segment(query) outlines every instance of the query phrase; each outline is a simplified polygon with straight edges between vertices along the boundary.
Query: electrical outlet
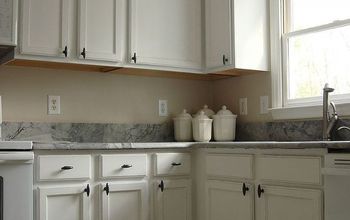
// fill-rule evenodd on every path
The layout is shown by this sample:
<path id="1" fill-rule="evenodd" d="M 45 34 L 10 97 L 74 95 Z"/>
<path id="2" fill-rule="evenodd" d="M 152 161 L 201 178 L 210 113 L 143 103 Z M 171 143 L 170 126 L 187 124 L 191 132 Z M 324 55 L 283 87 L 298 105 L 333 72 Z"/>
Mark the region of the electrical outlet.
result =
<path id="1" fill-rule="evenodd" d="M 260 114 L 267 114 L 268 112 L 269 100 L 268 96 L 260 96 Z"/>
<path id="2" fill-rule="evenodd" d="M 51 115 L 59 115 L 60 113 L 60 96 L 48 96 L 48 114 Z"/>
<path id="3" fill-rule="evenodd" d="M 159 100 L 159 116 L 168 116 L 168 101 L 166 100 Z"/>
<path id="4" fill-rule="evenodd" d="M 248 114 L 247 103 L 247 98 L 240 98 L 239 101 L 239 105 L 240 115 L 246 115 Z"/>

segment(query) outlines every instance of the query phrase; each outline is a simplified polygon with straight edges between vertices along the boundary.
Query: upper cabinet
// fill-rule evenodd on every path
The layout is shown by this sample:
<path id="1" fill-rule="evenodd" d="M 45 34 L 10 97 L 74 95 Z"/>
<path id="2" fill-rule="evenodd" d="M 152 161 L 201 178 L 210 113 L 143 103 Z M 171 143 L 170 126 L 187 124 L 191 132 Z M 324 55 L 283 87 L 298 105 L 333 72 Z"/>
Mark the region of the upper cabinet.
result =
<path id="1" fill-rule="evenodd" d="M 205 0 L 206 36 L 206 63 L 207 71 L 212 72 L 233 68 L 264 71 L 269 71 L 269 30 L 268 15 L 267 0 Z"/>
<path id="2" fill-rule="evenodd" d="M 231 69 L 244 69 L 265 71 L 269 70 L 268 0 L 133 0 L 21 0 L 20 49 L 16 58 L 108 66 L 129 67 L 199 73 L 211 73 Z M 3 28 L 3 20 L 0 20 L 0 28 Z"/>
<path id="3" fill-rule="evenodd" d="M 67 56 L 72 46 L 68 39 L 69 37 L 69 24 L 70 26 L 69 17 L 72 16 L 68 13 L 73 6 L 73 0 L 24 0 L 22 10 L 22 24 L 21 47 L 21 53 L 29 55 L 37 55 L 55 57 L 63 57 Z"/>
<path id="4" fill-rule="evenodd" d="M 235 68 L 242 69 L 269 71 L 269 33 L 268 4 L 267 0 L 234 0 L 234 26 L 235 64 Z"/>
<path id="5" fill-rule="evenodd" d="M 201 0 L 146 0 L 130 0 L 130 39 L 129 62 L 139 64 L 177 68 L 196 69 L 201 70 L 202 51 L 201 50 L 202 45 L 201 40 Z"/>
<path id="6" fill-rule="evenodd" d="M 205 15 L 206 21 L 205 30 L 206 36 L 206 66 L 209 71 L 216 68 L 220 68 L 224 67 L 228 68 L 232 68 L 234 55 L 233 38 L 234 33 L 233 30 L 233 0 L 205 0 Z"/>
<path id="7" fill-rule="evenodd" d="M 18 1 L 16 0 L 3 0 L 1 1 L 0 2 L 0 45 L 4 45 L 15 46 L 17 43 L 17 33 Z"/>
<path id="8" fill-rule="evenodd" d="M 124 34 L 125 36 L 125 24 L 126 8 L 125 1 L 121 0 L 105 0 L 102 2 L 99 0 L 79 0 L 79 45 L 78 56 L 82 59 L 121 62 L 123 59 L 123 53 L 125 41 Z"/>

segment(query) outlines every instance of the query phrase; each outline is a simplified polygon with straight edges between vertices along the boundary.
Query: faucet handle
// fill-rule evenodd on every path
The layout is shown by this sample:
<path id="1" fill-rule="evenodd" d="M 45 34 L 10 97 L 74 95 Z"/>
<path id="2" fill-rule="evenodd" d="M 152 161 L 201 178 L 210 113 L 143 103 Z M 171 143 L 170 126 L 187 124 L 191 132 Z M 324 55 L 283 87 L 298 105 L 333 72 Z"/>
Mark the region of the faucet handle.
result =
<path id="1" fill-rule="evenodd" d="M 328 116 L 329 120 L 333 117 L 337 117 L 338 115 L 336 109 L 335 103 L 334 102 L 330 102 L 329 106 L 332 108 L 333 113 L 331 115 L 329 112 L 331 111 L 328 110 Z"/>

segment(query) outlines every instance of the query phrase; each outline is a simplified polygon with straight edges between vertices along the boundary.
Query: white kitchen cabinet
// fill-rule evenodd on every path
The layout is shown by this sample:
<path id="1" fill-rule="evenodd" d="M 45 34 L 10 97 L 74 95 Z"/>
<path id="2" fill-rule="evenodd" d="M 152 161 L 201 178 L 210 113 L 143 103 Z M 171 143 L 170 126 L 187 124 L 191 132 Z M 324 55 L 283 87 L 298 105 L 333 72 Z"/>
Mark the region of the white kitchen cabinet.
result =
<path id="1" fill-rule="evenodd" d="M 155 206 L 154 208 L 156 216 L 156 220 L 192 220 L 191 207 L 191 202 L 192 204 L 191 195 L 191 187 L 190 180 L 159 180 L 155 182 Z"/>
<path id="2" fill-rule="evenodd" d="M 102 184 L 100 188 L 102 195 L 102 220 L 147 220 L 148 212 L 148 206 L 147 208 L 148 201 L 147 186 L 148 186 L 146 182 L 137 182 L 133 183 L 110 183 Z"/>
<path id="3" fill-rule="evenodd" d="M 259 220 L 282 220 L 280 219 L 289 220 L 322 220 L 322 195 L 321 190 L 283 187 L 267 185 L 260 185 L 261 190 L 263 190 L 259 198 L 259 193 L 257 193 L 256 203 L 257 211 L 256 219 Z"/>
<path id="4" fill-rule="evenodd" d="M 125 25 L 126 19 L 126 1 L 122 0 L 105 0 L 102 2 L 98 0 L 79 0 L 79 49 L 78 54 L 80 59 L 120 62 L 123 60 L 124 46 L 126 43 L 124 37 L 126 33 Z"/>
<path id="5" fill-rule="evenodd" d="M 90 220 L 90 207 L 89 203 L 90 189 L 88 185 L 82 185 L 80 186 L 63 186 L 51 188 L 45 187 L 39 187 L 38 190 L 39 214 L 39 220 Z"/>
<path id="6" fill-rule="evenodd" d="M 252 186 L 248 184 L 244 183 L 240 183 L 224 181 L 210 180 L 207 183 L 207 193 L 206 197 L 207 205 L 206 203 L 207 220 L 254 220 L 254 191 Z"/>
<path id="7" fill-rule="evenodd" d="M 235 60 L 235 68 L 242 69 L 269 71 L 269 19 L 268 0 L 234 0 L 234 28 L 235 36 L 234 34 Z"/>
<path id="8" fill-rule="evenodd" d="M 53 57 L 65 57 L 64 51 L 68 55 L 72 45 L 69 41 L 69 30 L 71 11 L 74 4 L 73 0 L 24 0 L 22 3 L 22 19 L 21 54 L 32 55 L 37 55 Z"/>
<path id="9" fill-rule="evenodd" d="M 3 45 L 16 46 L 17 42 L 17 34 L 18 12 L 18 0 L 5 0 L 1 1 L 0 2 L 0 45 Z"/>
<path id="10" fill-rule="evenodd" d="M 201 70 L 202 51 L 201 50 L 202 45 L 201 20 L 201 0 L 146 0 L 130 0 L 130 42 L 129 61 L 132 63 L 164 67 L 195 69 Z"/>
<path id="11" fill-rule="evenodd" d="M 206 67 L 208 70 L 222 67 L 227 66 L 232 68 L 233 64 L 234 54 L 233 40 L 234 36 L 233 23 L 233 0 L 205 0 L 205 26 L 206 32 Z"/>

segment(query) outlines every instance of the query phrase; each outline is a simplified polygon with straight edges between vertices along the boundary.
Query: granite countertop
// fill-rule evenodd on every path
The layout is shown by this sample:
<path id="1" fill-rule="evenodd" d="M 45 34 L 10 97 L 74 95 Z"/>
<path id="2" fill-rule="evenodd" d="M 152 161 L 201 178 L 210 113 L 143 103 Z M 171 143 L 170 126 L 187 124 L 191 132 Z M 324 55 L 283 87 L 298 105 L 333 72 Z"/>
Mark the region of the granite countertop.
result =
<path id="1" fill-rule="evenodd" d="M 306 141 L 288 142 L 266 141 L 256 141 L 254 142 L 211 142 L 207 143 L 189 142 L 169 142 L 135 143 L 87 143 L 65 142 L 33 142 L 33 149 L 36 150 L 105 150 L 140 149 L 175 149 L 198 148 L 233 148 L 254 149 L 252 148 L 261 149 L 309 149 L 313 148 L 344 149 L 350 149 L 350 141 Z"/>

